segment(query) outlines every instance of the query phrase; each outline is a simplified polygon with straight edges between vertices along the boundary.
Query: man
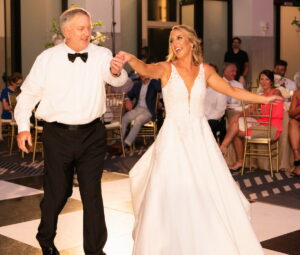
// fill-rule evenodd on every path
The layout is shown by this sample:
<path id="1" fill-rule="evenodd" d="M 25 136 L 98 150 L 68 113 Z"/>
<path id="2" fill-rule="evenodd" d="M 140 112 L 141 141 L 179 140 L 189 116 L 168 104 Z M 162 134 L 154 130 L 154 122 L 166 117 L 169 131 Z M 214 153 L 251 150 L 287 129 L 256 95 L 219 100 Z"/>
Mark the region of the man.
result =
<path id="1" fill-rule="evenodd" d="M 224 118 L 225 112 L 227 105 L 227 97 L 223 94 L 220 93 L 216 91 L 211 88 L 207 88 L 205 106 L 205 115 L 207 119 L 213 134 L 217 142 L 221 144 L 226 134 L 226 123 Z"/>
<path id="2" fill-rule="evenodd" d="M 237 66 L 233 63 L 225 63 L 223 69 L 223 79 L 229 83 L 232 86 L 239 88 L 244 89 L 243 84 L 235 80 L 236 75 L 237 71 Z M 240 110 L 241 104 L 240 100 L 232 98 L 233 97 L 227 97 L 227 108 L 235 110 Z"/>
<path id="3" fill-rule="evenodd" d="M 287 69 L 288 63 L 285 61 L 280 59 L 275 62 L 274 69 L 274 74 L 275 74 L 279 75 L 278 79 L 274 82 L 282 86 L 290 91 L 295 91 L 297 88 L 296 83 L 292 80 L 286 77 L 285 76 Z"/>
<path id="4" fill-rule="evenodd" d="M 226 128 L 225 113 L 227 105 L 227 96 L 218 92 L 214 90 L 209 87 L 206 91 L 205 106 L 205 115 L 207 119 L 213 134 L 217 142 L 221 144 L 226 134 Z M 209 65 L 213 67 L 218 74 L 218 69 L 216 65 L 209 63 Z"/>
<path id="5" fill-rule="evenodd" d="M 133 120 L 134 123 L 124 141 L 126 147 L 130 147 L 135 140 L 142 126 L 143 125 L 152 119 L 153 121 L 156 117 L 155 109 L 156 97 L 157 93 L 161 91 L 161 85 L 160 80 L 150 79 L 144 76 L 140 76 L 140 81 L 135 83 L 132 89 L 126 94 L 125 103 L 125 107 L 128 112 L 123 116 L 122 121 L 122 127 L 123 137 L 125 137 L 127 127 Z M 136 100 L 133 104 L 131 100 Z"/>
<path id="6" fill-rule="evenodd" d="M 247 52 L 240 49 L 241 44 L 242 42 L 240 38 L 235 36 L 232 40 L 232 48 L 228 51 L 225 53 L 224 62 L 233 63 L 237 64 L 237 73 L 235 79 L 236 80 L 240 82 L 246 87 L 246 78 L 249 71 L 249 60 Z"/>
<path id="7" fill-rule="evenodd" d="M 38 230 L 37 239 L 41 246 L 44 255 L 55 255 L 59 254 L 54 244 L 54 239 L 56 232 L 58 216 L 72 192 L 72 184 L 74 171 L 76 167 L 84 214 L 84 250 L 86 255 L 104 255 L 103 248 L 107 238 L 107 231 L 105 223 L 100 181 L 102 174 L 106 143 L 105 127 L 98 118 L 105 112 L 105 82 L 115 86 L 120 86 L 126 82 L 127 75 L 123 69 L 123 64 L 116 59 L 112 59 L 111 53 L 108 49 L 94 45 L 90 43 L 92 26 L 90 14 L 82 8 L 73 8 L 64 12 L 60 18 L 60 26 L 65 38 L 65 42 L 46 50 L 38 56 L 30 72 L 23 85 L 15 111 L 15 116 L 18 126 L 18 145 L 21 150 L 28 153 L 28 146 L 32 146 L 32 140 L 29 130 L 29 119 L 32 111 L 36 104 L 40 102 L 36 112 L 36 117 L 44 120 L 43 144 L 45 157 L 44 162 L 45 166 L 44 181 L 44 197 L 41 203 L 41 220 Z"/>

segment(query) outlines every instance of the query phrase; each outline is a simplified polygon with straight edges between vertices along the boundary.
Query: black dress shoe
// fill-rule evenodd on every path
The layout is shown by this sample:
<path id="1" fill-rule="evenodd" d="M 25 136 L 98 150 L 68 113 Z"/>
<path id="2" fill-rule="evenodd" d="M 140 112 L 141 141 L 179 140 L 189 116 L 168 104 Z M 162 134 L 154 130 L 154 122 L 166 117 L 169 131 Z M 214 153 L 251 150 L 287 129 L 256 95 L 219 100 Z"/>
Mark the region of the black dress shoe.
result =
<path id="1" fill-rule="evenodd" d="M 41 248 L 42 248 L 43 255 L 60 255 L 60 254 L 56 247 L 53 245 L 54 246 L 46 247 L 42 246 Z"/>

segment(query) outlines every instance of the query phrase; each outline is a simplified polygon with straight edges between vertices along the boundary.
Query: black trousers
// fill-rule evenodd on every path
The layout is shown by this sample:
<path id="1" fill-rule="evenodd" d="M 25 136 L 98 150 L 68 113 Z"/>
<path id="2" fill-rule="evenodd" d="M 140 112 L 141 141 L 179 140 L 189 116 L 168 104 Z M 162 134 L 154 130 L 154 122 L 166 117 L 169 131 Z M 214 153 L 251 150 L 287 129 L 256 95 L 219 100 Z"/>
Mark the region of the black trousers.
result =
<path id="1" fill-rule="evenodd" d="M 74 169 L 76 169 L 81 197 L 83 205 L 83 228 L 84 250 L 86 255 L 104 255 L 103 248 L 107 239 L 107 231 L 105 222 L 104 211 L 101 189 L 101 179 L 103 171 L 103 164 L 106 151 L 106 133 L 104 125 L 100 122 L 97 122 L 91 126 L 75 130 L 69 130 L 51 123 L 45 122 L 43 131 L 44 159 L 45 168 L 44 173 L 44 197 L 40 204 L 41 210 L 41 221 L 38 230 L 37 239 L 41 246 L 52 246 L 56 233 L 58 216 L 72 193 Z"/>
<path id="2" fill-rule="evenodd" d="M 220 145 L 221 144 L 225 137 L 226 133 L 226 123 L 224 115 L 220 120 L 216 120 L 212 119 L 208 120 L 208 122 L 212 131 L 213 134 L 217 142 L 219 141 Z"/>

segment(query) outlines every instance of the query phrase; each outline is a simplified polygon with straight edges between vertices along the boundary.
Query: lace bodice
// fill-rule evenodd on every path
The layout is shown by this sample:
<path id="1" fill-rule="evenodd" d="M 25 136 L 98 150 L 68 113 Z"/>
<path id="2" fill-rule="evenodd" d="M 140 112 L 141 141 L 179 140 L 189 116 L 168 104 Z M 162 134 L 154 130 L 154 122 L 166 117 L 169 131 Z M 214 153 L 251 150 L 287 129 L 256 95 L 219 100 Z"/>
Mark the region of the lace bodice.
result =
<path id="1" fill-rule="evenodd" d="M 200 117 L 204 117 L 204 102 L 206 91 L 206 84 L 203 64 L 200 65 L 199 72 L 197 76 L 191 89 L 190 96 L 184 81 L 173 64 L 171 64 L 172 69 L 170 77 L 167 83 L 163 88 L 163 96 L 166 112 L 166 117 L 185 117 L 190 116 L 198 118 Z"/>

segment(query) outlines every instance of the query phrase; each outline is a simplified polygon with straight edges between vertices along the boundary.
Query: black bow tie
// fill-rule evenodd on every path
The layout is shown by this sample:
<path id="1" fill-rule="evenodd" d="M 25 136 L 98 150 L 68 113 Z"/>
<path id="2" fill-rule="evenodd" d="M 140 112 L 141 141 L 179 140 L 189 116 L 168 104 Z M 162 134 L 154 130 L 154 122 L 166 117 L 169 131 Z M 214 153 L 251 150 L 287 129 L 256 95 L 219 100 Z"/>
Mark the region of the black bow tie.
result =
<path id="1" fill-rule="evenodd" d="M 76 57 L 80 57 L 84 63 L 85 62 L 86 62 L 88 57 L 88 53 L 86 52 L 84 53 L 73 53 L 75 54 L 68 53 L 68 57 L 69 61 L 74 62 L 76 58 Z"/>

